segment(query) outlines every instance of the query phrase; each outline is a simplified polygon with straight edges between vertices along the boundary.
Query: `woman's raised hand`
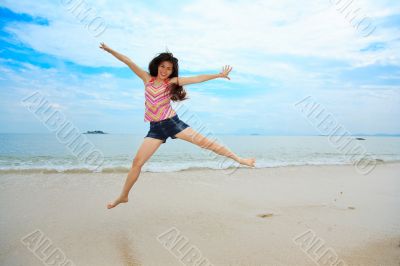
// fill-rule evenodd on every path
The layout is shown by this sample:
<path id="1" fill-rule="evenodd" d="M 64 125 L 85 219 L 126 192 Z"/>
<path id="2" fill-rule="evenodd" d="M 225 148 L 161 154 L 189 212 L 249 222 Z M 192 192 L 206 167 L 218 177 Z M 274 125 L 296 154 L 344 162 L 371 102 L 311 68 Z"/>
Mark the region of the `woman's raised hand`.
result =
<path id="1" fill-rule="evenodd" d="M 226 65 L 222 68 L 222 72 L 218 74 L 221 76 L 219 77 L 228 78 L 226 79 L 230 80 L 230 77 L 228 76 L 230 72 L 232 69 L 232 67 L 228 65 Z"/>
<path id="2" fill-rule="evenodd" d="M 109 47 L 103 42 L 100 43 L 100 48 L 108 52 L 110 51 L 110 47 Z"/>

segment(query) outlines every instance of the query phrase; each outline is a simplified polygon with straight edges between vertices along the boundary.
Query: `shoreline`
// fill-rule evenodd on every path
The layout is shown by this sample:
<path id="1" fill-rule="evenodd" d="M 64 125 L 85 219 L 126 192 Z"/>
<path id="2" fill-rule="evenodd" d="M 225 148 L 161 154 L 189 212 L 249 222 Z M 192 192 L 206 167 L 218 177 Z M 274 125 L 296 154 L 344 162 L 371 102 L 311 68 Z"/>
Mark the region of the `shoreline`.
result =
<path id="1" fill-rule="evenodd" d="M 105 168 L 100 171 L 93 171 L 87 168 L 76 168 L 64 170 L 50 169 L 39 168 L 25 169 L 0 169 L 0 175 L 15 174 L 27 175 L 32 174 L 111 174 L 124 173 L 128 172 L 130 168 L 118 166 L 113 168 Z M 253 168 L 252 170 L 265 169 L 283 168 L 304 167 L 309 167 L 342 166 L 355 166 L 351 163 L 322 163 L 320 164 L 290 164 L 286 165 L 266 166 Z M 142 170 L 142 172 L 151 173 L 163 173 L 182 172 L 201 171 L 205 170 L 220 171 L 229 171 L 236 168 L 241 169 L 250 169 L 246 166 L 222 168 L 217 169 L 208 167 L 198 167 L 194 166 L 186 169 L 181 169 L 173 171 L 162 171 L 146 170 Z M 400 164 L 400 160 L 386 161 L 378 160 L 376 166 L 382 165 L 393 164 Z"/>

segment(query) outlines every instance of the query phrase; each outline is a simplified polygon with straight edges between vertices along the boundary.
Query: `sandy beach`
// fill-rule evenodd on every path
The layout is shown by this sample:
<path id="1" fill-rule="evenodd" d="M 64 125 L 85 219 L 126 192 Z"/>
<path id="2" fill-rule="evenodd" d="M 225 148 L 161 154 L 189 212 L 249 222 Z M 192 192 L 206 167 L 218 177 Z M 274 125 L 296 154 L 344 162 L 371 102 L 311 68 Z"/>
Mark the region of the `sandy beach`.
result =
<path id="1" fill-rule="evenodd" d="M 255 169 L 241 168 L 231 175 L 222 170 L 207 170 L 203 169 L 164 173 L 143 172 L 132 190 L 129 202 L 110 210 L 106 209 L 106 204 L 118 195 L 126 175 L 122 173 L 58 174 L 4 174 L 0 175 L 1 233 L 0 265 L 49 265 L 57 257 L 68 265 L 258 265 L 400 265 L 400 163 L 378 164 L 376 169 L 367 175 L 358 174 L 352 165 L 301 166 Z"/>

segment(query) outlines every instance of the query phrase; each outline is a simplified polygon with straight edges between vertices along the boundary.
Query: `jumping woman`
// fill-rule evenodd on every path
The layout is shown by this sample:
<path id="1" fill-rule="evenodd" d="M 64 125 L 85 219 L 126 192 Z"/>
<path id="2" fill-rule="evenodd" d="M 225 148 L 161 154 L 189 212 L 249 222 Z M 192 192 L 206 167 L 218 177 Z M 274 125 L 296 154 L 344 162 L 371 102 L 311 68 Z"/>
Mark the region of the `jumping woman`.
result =
<path id="1" fill-rule="evenodd" d="M 225 78 L 231 80 L 228 76 L 233 67 L 228 66 L 224 66 L 219 74 L 213 74 L 201 75 L 190 77 L 178 77 L 178 59 L 174 57 L 172 53 L 167 52 L 161 53 L 152 60 L 149 65 L 149 72 L 145 71 L 138 66 L 128 57 L 112 49 L 102 42 L 99 47 L 109 53 L 124 63 L 143 81 L 145 89 L 145 110 L 144 121 L 150 122 L 150 128 L 141 145 L 138 150 L 128 174 L 121 194 L 114 202 L 108 203 L 107 208 L 111 209 L 119 204 L 128 202 L 128 196 L 131 189 L 138 178 L 142 168 L 145 163 L 166 140 L 169 136 L 173 139 L 178 138 L 192 143 L 201 147 L 212 151 L 218 154 L 232 159 L 241 164 L 251 167 L 255 167 L 255 158 L 241 158 L 231 151 L 197 132 L 179 118 L 177 114 L 170 104 L 171 100 L 175 102 L 186 100 L 186 92 L 182 86 L 202 82 L 213 79 L 220 78 Z"/>

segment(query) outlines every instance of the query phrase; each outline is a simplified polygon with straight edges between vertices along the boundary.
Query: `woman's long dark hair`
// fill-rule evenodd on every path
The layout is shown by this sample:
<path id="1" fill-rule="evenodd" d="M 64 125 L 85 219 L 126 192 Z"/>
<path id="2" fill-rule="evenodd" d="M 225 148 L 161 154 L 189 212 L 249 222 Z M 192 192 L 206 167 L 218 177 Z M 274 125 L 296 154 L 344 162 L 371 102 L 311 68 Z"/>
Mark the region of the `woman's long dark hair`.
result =
<path id="1" fill-rule="evenodd" d="M 173 65 L 173 70 L 171 74 L 168 78 L 170 79 L 174 77 L 178 77 L 179 67 L 178 63 L 178 59 L 174 57 L 172 53 L 168 52 L 164 52 L 159 54 L 154 58 L 152 60 L 149 64 L 149 71 L 151 76 L 156 77 L 158 76 L 158 68 L 161 63 L 165 61 L 171 62 Z M 180 83 L 176 84 L 170 84 L 170 88 L 171 100 L 175 101 L 182 101 L 188 99 L 186 96 L 187 94 L 183 87 L 178 84 Z"/>

